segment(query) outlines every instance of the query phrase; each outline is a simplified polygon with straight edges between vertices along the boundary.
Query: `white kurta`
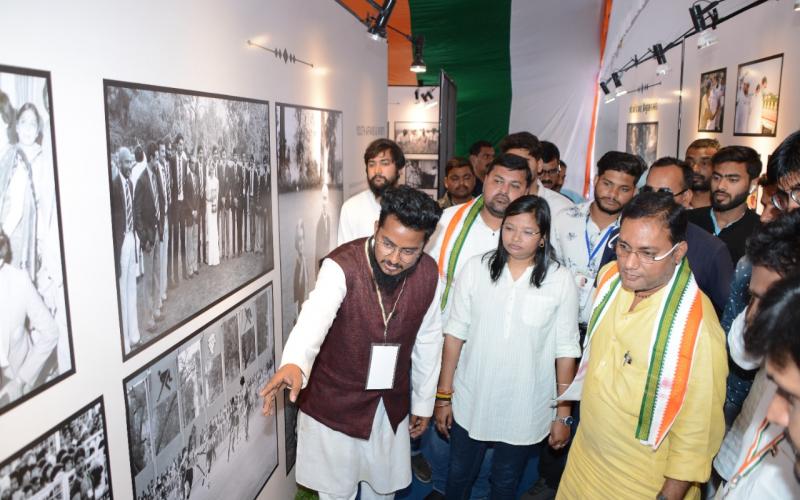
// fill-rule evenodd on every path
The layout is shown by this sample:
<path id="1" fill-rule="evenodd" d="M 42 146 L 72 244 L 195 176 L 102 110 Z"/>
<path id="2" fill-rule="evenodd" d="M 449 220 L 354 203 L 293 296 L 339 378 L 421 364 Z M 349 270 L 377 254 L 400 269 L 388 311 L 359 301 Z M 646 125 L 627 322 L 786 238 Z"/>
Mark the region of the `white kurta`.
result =
<path id="1" fill-rule="evenodd" d="M 381 206 L 379 202 L 374 195 L 371 190 L 367 189 L 351 197 L 343 204 L 340 215 L 339 222 L 337 242 L 338 247 L 347 242 L 360 238 L 370 236 L 375 233 L 375 222 L 379 219 Z"/>
<path id="2" fill-rule="evenodd" d="M 465 341 L 454 377 L 453 413 L 455 420 L 477 441 L 498 441 L 515 445 L 529 445 L 539 442 L 547 436 L 556 414 L 554 403 L 556 388 L 555 358 L 580 358 L 579 336 L 577 324 L 577 291 L 571 274 L 565 267 L 552 264 L 540 289 L 530 285 L 531 266 L 515 282 L 506 266 L 496 284 L 492 283 L 487 262 L 477 255 L 470 260 L 459 275 L 450 318 L 443 330 L 446 334 Z"/>
<path id="3" fill-rule="evenodd" d="M 550 211 L 551 220 L 559 212 L 567 208 L 575 206 L 573 202 L 565 195 L 545 187 L 538 178 L 536 182 L 538 188 L 537 195 L 547 201 Z"/>
<path id="4" fill-rule="evenodd" d="M 369 440 L 354 438 L 333 430 L 301 412 L 298 418 L 297 482 L 319 491 L 344 496 L 354 492 L 360 481 L 367 481 L 379 493 L 389 493 L 406 487 L 411 481 L 408 429 L 408 418 L 400 423 L 396 434 L 392 430 L 381 401 L 373 422 L 372 433 Z M 303 388 L 307 384 L 316 357 L 347 293 L 346 279 L 342 269 L 333 259 L 324 259 L 314 288 L 303 305 L 301 312 L 284 348 L 281 365 L 295 364 L 303 371 Z M 421 324 L 412 352 L 411 388 L 411 414 L 423 417 L 432 416 L 441 359 L 442 334 L 441 319 L 438 308 L 440 293 L 438 288 Z"/>

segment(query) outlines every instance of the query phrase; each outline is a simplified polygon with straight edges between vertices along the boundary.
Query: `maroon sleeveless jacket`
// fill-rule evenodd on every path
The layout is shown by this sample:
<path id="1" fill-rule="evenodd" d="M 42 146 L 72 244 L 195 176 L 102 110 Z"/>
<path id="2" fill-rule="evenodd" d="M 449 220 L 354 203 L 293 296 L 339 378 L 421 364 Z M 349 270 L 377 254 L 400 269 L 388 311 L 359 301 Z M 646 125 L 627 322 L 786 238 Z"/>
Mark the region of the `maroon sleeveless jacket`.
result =
<path id="1" fill-rule="evenodd" d="M 300 392 L 298 403 L 302 411 L 330 428 L 355 438 L 368 439 L 380 398 L 382 397 L 393 431 L 410 412 L 410 381 L 411 355 L 420 325 L 434 297 L 437 281 L 437 271 L 435 260 L 423 253 L 414 271 L 407 277 L 405 287 L 389 325 L 385 342 L 400 344 L 393 389 L 365 391 L 372 343 L 384 343 L 384 325 L 365 249 L 365 237 L 340 246 L 327 256 L 342 268 L 345 276 L 347 292 L 317 356 L 306 388 Z M 399 285 L 391 296 L 383 294 L 384 309 L 389 314 L 403 286 Z"/>

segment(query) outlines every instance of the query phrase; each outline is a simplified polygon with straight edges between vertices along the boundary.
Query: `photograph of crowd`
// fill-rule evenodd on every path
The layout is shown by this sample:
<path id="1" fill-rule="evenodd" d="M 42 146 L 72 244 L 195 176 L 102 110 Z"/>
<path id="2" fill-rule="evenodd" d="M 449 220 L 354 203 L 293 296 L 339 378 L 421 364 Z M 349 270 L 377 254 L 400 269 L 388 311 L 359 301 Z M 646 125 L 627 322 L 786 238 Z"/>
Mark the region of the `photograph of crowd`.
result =
<path id="1" fill-rule="evenodd" d="M 773 56 L 738 65 L 734 131 L 734 135 L 759 136 L 775 137 L 779 110 L 783 60 L 783 53 Z"/>
<path id="2" fill-rule="evenodd" d="M 0 414 L 73 373 L 74 369 L 64 266 L 50 79 L 49 73 L 0 65 L 0 318 Z"/>
<path id="3" fill-rule="evenodd" d="M 626 134 L 626 152 L 640 156 L 648 165 L 652 164 L 657 158 L 658 132 L 658 122 L 647 122 L 645 123 L 628 123 Z"/>
<path id="4" fill-rule="evenodd" d="M 58 500 L 90 499 L 101 500 L 113 498 L 110 477 L 103 401 L 101 397 L 89 404 L 43 435 L 0 465 L 0 499 L 7 500 L 25 499 Z"/>
<path id="5" fill-rule="evenodd" d="M 395 122 L 395 141 L 401 148 L 404 154 L 438 154 L 439 142 L 439 132 L 438 123 L 434 122 Z"/>
<path id="6" fill-rule="evenodd" d="M 277 418 L 266 418 L 261 415 L 258 392 L 275 372 L 275 351 L 272 309 L 272 283 L 249 297 L 209 325 L 124 380 L 128 429 L 129 451 L 135 498 L 140 500 L 167 499 L 209 500 L 223 498 L 254 499 L 278 466 Z"/>
<path id="7" fill-rule="evenodd" d="M 273 268 L 271 168 L 269 157 L 269 106 L 267 102 L 111 81 L 105 81 L 105 97 L 111 207 L 121 335 L 125 360 L 219 301 Z"/>
<path id="8" fill-rule="evenodd" d="M 700 80 L 698 132 L 714 132 L 721 133 L 723 130 L 726 83 L 726 69 L 724 68 L 701 74 Z"/>

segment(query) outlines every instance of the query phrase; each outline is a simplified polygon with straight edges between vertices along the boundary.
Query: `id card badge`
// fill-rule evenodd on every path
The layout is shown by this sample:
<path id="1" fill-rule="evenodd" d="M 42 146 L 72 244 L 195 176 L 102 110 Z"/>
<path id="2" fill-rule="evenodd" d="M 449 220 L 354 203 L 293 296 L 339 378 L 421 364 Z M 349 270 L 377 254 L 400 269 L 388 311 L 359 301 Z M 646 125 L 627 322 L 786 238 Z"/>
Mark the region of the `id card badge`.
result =
<path id="1" fill-rule="evenodd" d="M 394 379 L 399 352 L 400 344 L 373 343 L 371 347 L 369 369 L 366 383 L 365 390 L 385 390 L 393 388 Z"/>

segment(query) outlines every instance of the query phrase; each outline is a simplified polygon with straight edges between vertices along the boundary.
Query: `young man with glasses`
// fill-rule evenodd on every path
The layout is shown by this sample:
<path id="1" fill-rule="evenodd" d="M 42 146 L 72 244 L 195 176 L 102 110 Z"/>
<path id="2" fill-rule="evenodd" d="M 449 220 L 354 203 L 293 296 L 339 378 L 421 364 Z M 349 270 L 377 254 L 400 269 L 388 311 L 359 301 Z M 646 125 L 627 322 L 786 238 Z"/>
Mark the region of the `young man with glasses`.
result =
<path id="1" fill-rule="evenodd" d="M 773 205 L 782 212 L 790 212 L 800 208 L 800 131 L 796 131 L 786 138 L 774 152 L 768 165 L 768 175 L 777 182 L 777 190 L 772 197 Z"/>
<path id="2" fill-rule="evenodd" d="M 284 348 L 281 367 L 262 391 L 264 414 L 272 414 L 275 394 L 283 388 L 290 389 L 289 399 L 299 404 L 296 482 L 319 492 L 320 499 L 355 498 L 360 485 L 362 499 L 388 499 L 411 482 L 410 439 L 423 434 L 432 416 L 443 341 L 436 262 L 422 251 L 441 215 L 441 209 L 430 197 L 405 185 L 382 192 L 380 216 L 373 226 L 373 237 L 356 239 L 337 248 L 324 259 L 315 286 L 303 308 Z"/>
<path id="3" fill-rule="evenodd" d="M 646 498 L 669 499 L 700 498 L 696 484 L 709 480 L 711 462 L 722 440 L 724 429 L 722 411 L 727 370 L 725 340 L 709 299 L 700 291 L 684 257 L 688 248 L 685 239 L 687 221 L 685 210 L 666 193 L 642 193 L 622 209 L 619 237 L 616 242 L 617 261 L 601 269 L 583 357 L 574 382 L 560 400 L 580 399 L 582 417 L 557 494 L 559 499 L 600 498 Z"/>

